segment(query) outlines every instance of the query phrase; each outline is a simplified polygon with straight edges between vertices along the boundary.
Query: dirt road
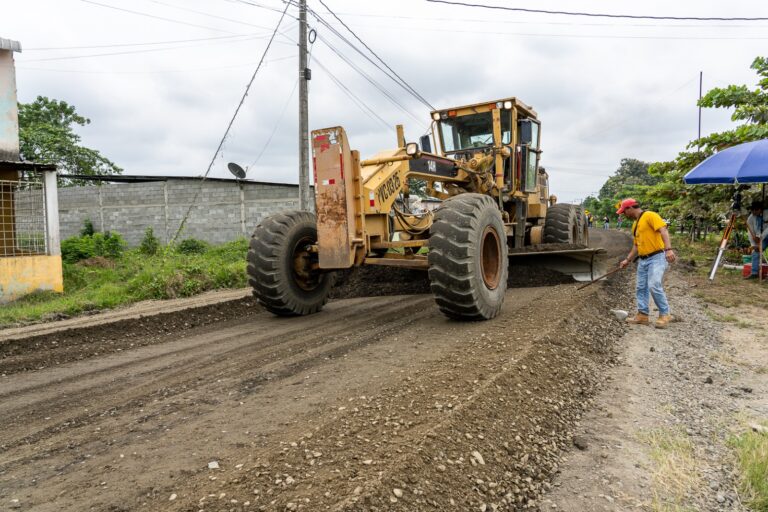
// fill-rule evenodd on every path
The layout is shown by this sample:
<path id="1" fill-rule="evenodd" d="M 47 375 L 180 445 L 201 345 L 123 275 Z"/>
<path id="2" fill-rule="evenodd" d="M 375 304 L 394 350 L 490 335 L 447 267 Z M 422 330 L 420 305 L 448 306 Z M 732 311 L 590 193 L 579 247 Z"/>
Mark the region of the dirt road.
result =
<path id="1" fill-rule="evenodd" d="M 606 366 L 614 365 L 612 343 L 626 328 L 609 317 L 608 308 L 625 299 L 618 279 L 577 292 L 575 283 L 509 290 L 503 314 L 488 323 L 451 322 L 439 314 L 430 295 L 364 297 L 332 301 L 321 314 L 301 318 L 279 319 L 260 310 L 250 299 L 185 311 L 0 342 L 0 510 L 71 511 L 94 510 L 489 510 L 534 507 L 574 433 L 574 424 L 588 406 Z M 612 255 L 625 251 L 626 236 L 597 234 L 596 244 L 609 246 Z"/>

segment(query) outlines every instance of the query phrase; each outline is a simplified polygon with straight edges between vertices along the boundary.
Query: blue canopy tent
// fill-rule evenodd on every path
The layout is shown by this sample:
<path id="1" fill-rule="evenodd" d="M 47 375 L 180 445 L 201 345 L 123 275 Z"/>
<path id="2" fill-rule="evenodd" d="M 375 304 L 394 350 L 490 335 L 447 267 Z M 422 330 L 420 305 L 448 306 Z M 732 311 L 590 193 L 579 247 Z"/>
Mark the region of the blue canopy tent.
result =
<path id="1" fill-rule="evenodd" d="M 756 141 L 742 144 L 728 148 L 709 157 L 685 175 L 683 179 L 685 184 L 726 184 L 737 185 L 762 183 L 762 189 L 763 203 L 765 199 L 765 184 L 768 180 L 768 138 Z M 713 280 L 725 250 L 736 219 L 737 213 L 735 207 L 728 225 L 723 234 L 718 253 L 709 276 L 709 280 Z M 739 201 L 738 191 L 733 202 L 738 205 Z M 762 280 L 762 271 L 758 271 L 759 276 Z"/>

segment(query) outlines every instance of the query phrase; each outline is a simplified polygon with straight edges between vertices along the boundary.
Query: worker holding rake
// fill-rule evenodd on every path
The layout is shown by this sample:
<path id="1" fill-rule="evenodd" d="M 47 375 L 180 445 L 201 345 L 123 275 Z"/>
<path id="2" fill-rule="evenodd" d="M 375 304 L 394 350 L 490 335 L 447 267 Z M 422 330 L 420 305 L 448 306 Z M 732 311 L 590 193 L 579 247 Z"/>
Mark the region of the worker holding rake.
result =
<path id="1" fill-rule="evenodd" d="M 632 230 L 633 238 L 633 246 L 627 257 L 620 262 L 620 268 L 626 268 L 636 257 L 638 261 L 636 291 L 637 313 L 633 316 L 629 317 L 625 320 L 631 324 L 649 324 L 649 308 L 651 295 L 659 311 L 659 318 L 654 324 L 656 328 L 666 328 L 672 319 L 669 304 L 663 288 L 663 277 L 669 263 L 676 261 L 676 256 L 672 248 L 668 231 L 664 220 L 655 212 L 643 210 L 635 199 L 627 198 L 622 201 L 617 213 L 633 220 Z"/>

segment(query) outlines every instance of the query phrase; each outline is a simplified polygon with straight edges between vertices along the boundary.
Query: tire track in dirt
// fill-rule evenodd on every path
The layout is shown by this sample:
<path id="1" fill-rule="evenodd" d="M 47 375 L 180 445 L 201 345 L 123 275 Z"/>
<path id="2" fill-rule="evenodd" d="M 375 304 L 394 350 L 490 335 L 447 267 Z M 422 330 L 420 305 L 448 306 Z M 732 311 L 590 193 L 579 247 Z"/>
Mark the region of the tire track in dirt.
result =
<path id="1" fill-rule="evenodd" d="M 309 320 L 322 320 L 315 326 L 323 330 L 323 338 L 299 336 L 306 331 L 306 322 L 297 322 L 275 319 L 265 314 L 263 320 L 280 326 L 255 338 L 248 338 L 263 328 L 231 329 L 220 335 L 186 339 L 182 343 L 195 345 L 190 348 L 178 348 L 176 343 L 161 346 L 163 351 L 153 350 L 124 362 L 113 364 L 111 356 L 97 369 L 90 369 L 92 363 L 80 364 L 82 372 L 77 369 L 66 380 L 70 386 L 58 379 L 53 386 L 46 386 L 42 393 L 34 388 L 17 390 L 13 400 L 4 400 L 0 405 L 0 414 L 14 419 L 0 434 L 0 446 L 38 442 L 49 434 L 59 432 L 61 423 L 86 425 L 97 413 L 70 417 L 65 415 L 67 410 L 83 408 L 89 404 L 104 399 L 109 401 L 109 410 L 113 413 L 126 408 L 135 407 L 160 392 L 164 400 L 185 393 L 198 379 L 189 375 L 203 371 L 216 377 L 225 371 L 236 374 L 253 371 L 251 365 L 257 360 L 264 374 L 273 374 L 269 379 L 289 376 L 321 356 L 332 357 L 358 341 L 364 325 L 376 324 L 382 332 L 409 319 L 431 304 L 431 297 L 416 298 L 411 305 L 377 299 L 361 301 L 344 313 L 340 321 L 332 315 L 318 315 Z M 40 420 L 41 410 L 53 425 L 40 432 L 29 433 L 29 421 Z M 359 336 L 346 337 L 345 343 L 338 344 L 339 335 L 357 329 Z M 63 417 L 54 418 L 52 411 L 65 411 Z M 74 396 L 73 400 L 61 400 L 60 396 Z M 269 365 L 276 362 L 279 367 L 270 371 Z M 140 379 L 145 383 L 129 385 Z M 213 389 L 207 392 L 215 395 L 217 390 Z M 405 309 L 415 309 L 406 315 Z M 275 337 L 284 339 L 275 343 Z M 73 370 L 65 368 L 68 374 Z M 239 361 L 235 367 L 233 360 Z"/>

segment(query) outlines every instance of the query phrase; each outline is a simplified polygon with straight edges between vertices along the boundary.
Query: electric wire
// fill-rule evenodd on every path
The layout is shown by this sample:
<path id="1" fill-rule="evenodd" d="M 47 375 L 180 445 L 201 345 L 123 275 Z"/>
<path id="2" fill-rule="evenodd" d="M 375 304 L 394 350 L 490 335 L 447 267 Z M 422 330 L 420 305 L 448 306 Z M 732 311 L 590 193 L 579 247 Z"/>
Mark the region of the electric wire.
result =
<path id="1" fill-rule="evenodd" d="M 422 102 L 426 106 L 432 110 L 436 110 L 432 105 L 395 71 L 375 52 L 345 23 L 331 10 L 323 0 L 318 0 L 334 18 L 346 28 L 355 38 L 362 45 L 373 55 L 393 74 L 399 79 L 399 85 Z"/>
<path id="2" fill-rule="evenodd" d="M 390 93 L 382 86 L 356 65 L 325 38 L 320 38 L 324 43 L 345 62 L 359 73 L 380 92 L 408 115 L 420 123 L 424 121 L 409 111 Z M 361 49 L 342 34 L 315 11 L 307 6 L 307 12 L 313 16 L 318 22 L 343 41 L 389 78 L 400 86 L 406 88 L 399 81 L 370 57 L 364 53 Z M 280 0 L 284 3 L 295 7 L 298 4 L 293 0 Z M 252 3 L 245 0 L 230 0 L 249 5 Z M 338 81 L 337 84 L 344 90 L 351 92 Z M 327 67 L 322 68 L 328 73 Z M 414 94 L 406 89 L 409 94 Z M 377 118 L 381 119 L 377 114 Z"/>
<path id="3" fill-rule="evenodd" d="M 493 5 L 479 4 L 449 0 L 426 0 L 427 2 L 461 6 L 467 7 L 539 14 L 610 18 L 617 19 L 641 19 L 658 20 L 681 21 L 768 21 L 768 17 L 705 17 L 683 16 L 665 16 L 643 15 L 617 14 L 558 11 L 524 8 Z"/>
<path id="4" fill-rule="evenodd" d="M 148 74 L 146 75 L 169 73 L 187 73 L 239 68 L 247 66 L 252 66 L 259 61 L 250 61 L 242 63 L 231 65 L 207 67 L 198 68 L 176 69 L 144 70 L 98 70 L 42 68 L 22 66 L 15 66 L 19 70 L 25 70 L 51 72 L 81 74 L 93 74 L 114 75 L 127 74 L 125 75 L 140 74 Z M 286 56 L 278 57 L 271 59 L 267 59 L 263 62 L 268 63 L 298 58 L 294 54 Z"/>
<path id="5" fill-rule="evenodd" d="M 150 0 L 151 2 L 171 8 L 189 12 L 203 16 L 248 26 L 266 29 L 271 29 L 271 27 L 260 25 L 258 25 L 243 21 L 208 13 L 185 7 L 175 5 L 159 0 Z"/>
<path id="6" fill-rule="evenodd" d="M 276 12 L 282 12 L 280 9 L 250 1 L 244 0 L 224 0 L 230 3 L 238 3 L 260 8 Z"/>
<path id="7" fill-rule="evenodd" d="M 319 66 L 331 79 L 353 102 L 361 111 L 374 121 L 378 121 L 389 130 L 393 130 L 392 125 L 379 116 L 379 115 L 357 96 L 339 79 L 325 66 L 315 57 L 313 57 L 313 62 Z"/>
<path id="8" fill-rule="evenodd" d="M 285 8 L 273 31 L 272 35 L 263 52 L 261 58 L 252 75 L 229 123 L 212 157 L 207 169 L 200 182 L 200 186 L 196 192 L 192 200 L 186 213 L 180 223 L 179 227 L 170 243 L 175 243 L 183 230 L 191 212 L 200 194 L 202 187 L 210 172 L 219 154 L 239 112 L 243 105 L 247 97 L 251 87 L 278 32 L 289 6 L 287 3 Z"/>
<path id="9" fill-rule="evenodd" d="M 171 18 L 163 17 L 139 11 L 132 10 L 101 3 L 91 0 L 79 0 L 82 2 L 115 10 L 132 14 L 161 20 L 173 23 L 179 24 L 221 32 L 232 34 L 230 31 L 208 26 L 191 23 Z"/>
<path id="10" fill-rule="evenodd" d="M 54 51 L 80 49 L 118 48 L 123 47 L 148 46 L 194 42 L 232 39 L 252 35 L 250 34 L 235 34 L 235 35 L 201 38 L 151 42 L 129 43 L 118 43 L 98 45 L 78 46 L 43 47 L 24 48 L 24 52 L 35 51 Z"/>
<path id="11" fill-rule="evenodd" d="M 308 8 L 307 10 L 316 18 L 318 22 L 327 28 L 333 34 L 344 42 L 395 83 L 424 105 L 431 109 L 434 108 L 427 102 L 426 102 L 416 94 L 410 90 L 394 76 L 364 52 L 355 44 L 338 31 L 334 26 L 327 21 L 315 11 Z"/>
<path id="12" fill-rule="evenodd" d="M 139 49 L 111 52 L 76 55 L 38 58 L 32 59 L 26 59 L 22 62 L 40 62 L 94 58 L 110 56 L 129 55 L 134 54 L 151 53 L 191 48 L 202 46 L 204 44 L 191 44 L 179 46 L 158 48 Z M 237 40 L 216 41 L 214 44 L 235 43 L 246 42 L 260 39 L 264 39 L 268 36 L 260 36 L 252 36 Z"/>
<path id="13" fill-rule="evenodd" d="M 357 72 L 376 89 L 402 111 L 421 124 L 424 121 L 413 114 L 400 102 L 382 85 L 365 72 L 350 59 L 343 54 L 336 48 L 325 38 L 322 36 L 318 35 L 318 38 L 334 53 Z"/>

